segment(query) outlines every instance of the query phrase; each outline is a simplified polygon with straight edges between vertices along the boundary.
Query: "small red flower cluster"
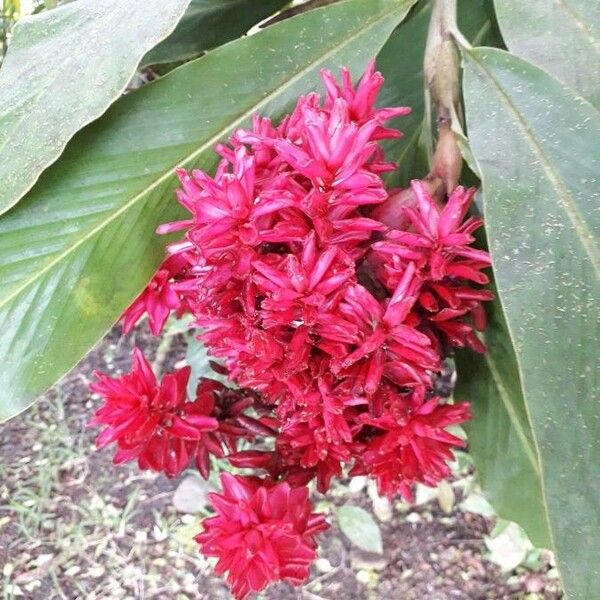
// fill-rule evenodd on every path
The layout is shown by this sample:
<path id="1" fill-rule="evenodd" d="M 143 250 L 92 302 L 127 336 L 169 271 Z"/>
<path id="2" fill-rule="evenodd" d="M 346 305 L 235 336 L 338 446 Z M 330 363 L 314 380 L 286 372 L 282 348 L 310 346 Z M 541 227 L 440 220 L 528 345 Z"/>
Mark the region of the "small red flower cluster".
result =
<path id="1" fill-rule="evenodd" d="M 147 288 L 124 314 L 127 331 L 147 311 L 153 333 L 159 333 L 170 311 L 190 312 L 206 346 L 240 391 L 202 380 L 195 400 L 185 399 L 188 369 L 164 376 L 160 388 L 138 352 L 132 373 L 114 381 L 102 376 L 93 389 L 108 398 L 93 423 L 109 425 L 99 439 L 100 446 L 116 440 L 119 446 L 115 463 L 137 458 L 141 467 L 177 474 L 193 459 L 206 477 L 209 455 L 226 456 L 235 467 L 262 470 L 263 478 L 222 476 L 223 494 L 212 497 L 218 516 L 205 521 L 205 531 L 197 539 L 206 555 L 219 557 L 218 572 L 225 573 L 238 599 L 280 578 L 296 584 L 306 579 L 315 551 L 314 534 L 326 527 L 322 517 L 311 514 L 306 484 L 314 478 L 323 493 L 347 465 L 351 475 L 366 474 L 376 479 L 381 494 L 411 499 L 413 483 L 433 485 L 448 475 L 452 448 L 464 443 L 445 429 L 470 418 L 469 403 L 445 404 L 433 392 L 435 377 L 452 346 L 484 351 L 475 331 L 486 326 L 481 302 L 491 298 L 490 292 L 471 286 L 488 282 L 482 270 L 490 265 L 488 254 L 471 246 L 481 219 L 465 218 L 475 190 L 456 187 L 445 206 L 437 204 L 421 181 L 412 181 L 411 201 L 402 208 L 402 227 L 391 226 L 386 214 L 397 196 L 386 190 L 381 174 L 396 167 L 385 160 L 379 142 L 402 134 L 384 126 L 388 119 L 409 113 L 407 108 L 375 108 L 375 99 L 384 80 L 371 64 L 355 89 L 345 69 L 341 86 L 327 70 L 322 74 L 327 94 L 323 102 L 315 93 L 300 98 L 293 112 L 277 126 L 256 115 L 251 130 L 236 130 L 228 144 L 216 147 L 222 159 L 213 178 L 203 171 L 177 171 L 182 184 L 177 196 L 191 218 L 159 227 L 159 233 L 186 230 L 185 240 L 169 247 L 169 255 Z M 274 438 L 272 449 L 237 450 L 237 439 Z"/>
<path id="2" fill-rule="evenodd" d="M 249 593 L 261 591 L 270 583 L 282 580 L 298 585 L 307 579 L 311 563 L 317 557 L 315 535 L 328 527 L 323 515 L 312 513 L 306 486 L 291 488 L 287 482 L 265 484 L 260 479 L 248 477 L 242 478 L 224 472 L 221 476 L 222 494 L 211 494 L 211 499 L 218 515 L 204 520 L 204 531 L 194 539 L 202 546 L 205 556 L 219 557 L 215 570 L 218 575 L 228 573 L 227 579 L 236 598 L 245 598 Z"/>
<path id="3" fill-rule="evenodd" d="M 195 400 L 188 401 L 186 390 L 191 370 L 189 366 L 165 375 L 159 385 L 147 361 L 138 348 L 134 350 L 132 371 L 117 380 L 96 372 L 98 380 L 90 386 L 91 390 L 105 397 L 106 401 L 90 422 L 91 426 L 106 425 L 106 429 L 97 437 L 96 444 L 101 448 L 113 442 L 117 443 L 118 449 L 112 461 L 117 465 L 136 459 L 140 468 L 163 472 L 170 477 L 177 475 L 193 461 L 200 472 L 206 479 L 210 472 L 210 455 L 220 458 L 236 450 L 238 439 L 253 439 L 257 432 L 263 435 L 274 433 L 267 426 L 244 414 L 245 410 L 254 405 L 256 395 L 249 390 L 233 390 L 214 380 L 204 378 L 198 383 Z"/>

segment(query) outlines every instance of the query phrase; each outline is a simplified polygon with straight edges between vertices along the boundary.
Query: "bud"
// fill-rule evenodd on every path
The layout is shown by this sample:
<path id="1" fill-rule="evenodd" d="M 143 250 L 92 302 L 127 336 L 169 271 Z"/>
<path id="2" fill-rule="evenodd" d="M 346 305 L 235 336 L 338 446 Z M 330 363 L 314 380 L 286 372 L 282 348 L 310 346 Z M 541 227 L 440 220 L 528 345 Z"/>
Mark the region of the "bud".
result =
<path id="1" fill-rule="evenodd" d="M 456 0 L 445 2 L 438 0 L 435 3 L 429 28 L 424 60 L 424 76 L 432 101 L 440 118 L 449 119 L 452 113 L 452 106 L 460 115 L 460 95 L 459 72 L 460 64 L 458 54 L 452 38 L 452 33 L 456 28 L 455 24 L 456 14 Z"/>
<path id="2" fill-rule="evenodd" d="M 437 115 L 439 137 L 432 161 L 430 176 L 442 179 L 446 194 L 450 195 L 458 183 L 462 164 L 462 157 L 451 125 L 454 119 L 459 126 L 462 119 L 462 109 L 460 99 L 460 61 L 453 38 L 457 30 L 456 23 L 456 0 L 443 1 L 436 0 L 431 18 L 424 60 L 424 75 L 429 94 Z"/>
<path id="3" fill-rule="evenodd" d="M 430 175 L 441 180 L 443 182 L 447 195 L 451 194 L 458 184 L 462 167 L 462 156 L 456 140 L 455 134 L 452 130 L 448 121 L 440 122 L 439 129 L 439 137 L 435 152 L 433 157 Z"/>

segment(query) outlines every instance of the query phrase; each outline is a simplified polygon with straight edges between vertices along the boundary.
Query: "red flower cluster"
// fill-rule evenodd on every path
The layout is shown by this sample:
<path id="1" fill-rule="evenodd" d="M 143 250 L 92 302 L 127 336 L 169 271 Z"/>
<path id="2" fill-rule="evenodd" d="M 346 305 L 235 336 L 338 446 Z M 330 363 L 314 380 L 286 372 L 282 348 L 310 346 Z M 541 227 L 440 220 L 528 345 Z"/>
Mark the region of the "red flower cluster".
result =
<path id="1" fill-rule="evenodd" d="M 220 575 L 228 572 L 227 579 L 236 598 L 245 598 L 250 592 L 259 592 L 272 582 L 282 580 L 298 585 L 307 579 L 311 563 L 317 557 L 315 535 L 328 527 L 323 515 L 312 513 L 306 487 L 291 488 L 288 483 L 265 483 L 257 478 L 239 477 L 224 472 L 221 476 L 222 494 L 210 494 L 217 516 L 204 520 L 204 532 L 195 537 L 205 555 L 219 558 L 215 571 Z"/>
<path id="2" fill-rule="evenodd" d="M 272 431 L 243 412 L 255 403 L 254 394 L 246 390 L 232 390 L 214 380 L 204 378 L 198 383 L 195 401 L 188 401 L 186 391 L 191 369 L 186 367 L 165 375 L 159 385 L 147 361 L 140 350 L 135 348 L 131 373 L 115 379 L 97 372 L 98 381 L 91 385 L 91 390 L 105 397 L 106 401 L 90 422 L 91 426 L 105 425 L 96 442 L 99 449 L 115 441 L 119 447 L 112 461 L 117 465 L 136 459 L 140 468 L 163 472 L 170 477 L 177 475 L 193 460 L 202 475 L 207 478 L 210 470 L 210 454 L 222 459 L 226 452 L 235 452 L 239 438 L 253 439 L 256 429 L 263 435 Z"/>
<path id="3" fill-rule="evenodd" d="M 161 329 L 170 310 L 189 310 L 211 355 L 221 361 L 228 377 L 246 392 L 210 388 L 188 403 L 175 383 L 187 378 L 186 371 L 166 376 L 158 389 L 154 378 L 138 385 L 140 367 L 116 382 L 104 378 L 93 388 L 108 398 L 94 422 L 110 425 L 100 443 L 118 440 L 120 461 L 139 456 L 140 464 L 175 474 L 194 456 L 203 474 L 208 470 L 208 457 L 226 446 L 233 466 L 263 470 L 265 479 L 223 477 L 224 494 L 213 497 L 219 516 L 205 522 L 206 532 L 197 537 L 207 555 L 219 556 L 218 571 L 226 573 L 238 599 L 280 578 L 297 583 L 305 579 L 314 553 L 314 534 L 325 526 L 321 518 L 310 514 L 305 485 L 314 478 L 323 493 L 347 465 L 353 474 L 368 474 L 376 479 L 381 494 L 411 499 L 411 486 L 418 481 L 431 486 L 447 475 L 451 449 L 464 443 L 445 429 L 470 418 L 469 404 L 446 405 L 432 394 L 434 379 L 452 346 L 484 351 L 475 331 L 486 326 L 481 302 L 492 298 L 488 291 L 471 287 L 488 281 L 482 270 L 490 265 L 488 254 L 471 247 L 480 219 L 465 218 L 475 190 L 456 187 L 445 206 L 437 203 L 419 181 L 412 181 L 412 200 L 402 210 L 402 228 L 392 227 L 384 215 L 394 196 L 386 190 L 381 174 L 396 167 L 385 160 L 378 141 L 402 135 L 384 126 L 388 119 L 409 113 L 407 108 L 374 108 L 383 79 L 372 63 L 355 89 L 345 69 L 341 86 L 328 71 L 322 72 L 327 94 L 323 102 L 316 93 L 301 97 L 292 113 L 276 126 L 268 119 L 255 116 L 251 130 L 237 130 L 227 144 L 216 147 L 222 159 L 213 178 L 203 171 L 179 171 L 178 201 L 190 212 L 190 219 L 160 227 L 159 233 L 186 230 L 185 240 L 170 247 L 170 254 L 150 285 L 124 315 L 127 330 L 147 310 L 153 332 Z M 236 451 L 236 437 L 274 436 L 274 449 Z M 255 418 L 222 409 L 223 397 L 242 395 L 259 415 Z M 189 414 L 205 416 L 203 420 L 189 425 Z"/>

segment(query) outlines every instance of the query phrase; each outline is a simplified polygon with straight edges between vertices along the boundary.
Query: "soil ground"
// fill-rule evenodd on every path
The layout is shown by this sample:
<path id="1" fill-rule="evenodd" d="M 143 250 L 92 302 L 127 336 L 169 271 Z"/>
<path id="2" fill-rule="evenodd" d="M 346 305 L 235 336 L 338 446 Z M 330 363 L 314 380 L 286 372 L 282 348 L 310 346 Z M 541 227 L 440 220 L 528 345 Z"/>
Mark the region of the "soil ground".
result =
<path id="1" fill-rule="evenodd" d="M 4 600 L 23 598 L 29 600 L 145 600 L 209 600 L 230 598 L 223 582 L 211 575 L 210 564 L 199 555 L 192 536 L 199 531 L 199 515 L 178 513 L 173 504 L 173 495 L 182 477 L 170 480 L 161 475 L 140 472 L 134 464 L 114 468 L 110 449 L 96 451 L 93 441 L 97 432 L 85 426 L 99 403 L 87 390 L 94 368 L 117 374 L 128 370 L 133 344 L 140 346 L 159 369 L 171 368 L 185 357 L 185 341 L 182 335 L 172 335 L 171 343 L 158 345 L 143 325 L 124 338 L 117 326 L 82 363 L 33 407 L 0 428 L 0 575 Z M 473 486 L 472 468 L 466 467 L 445 490 L 445 499 L 430 493 L 416 505 L 385 504 L 367 486 L 338 484 L 327 497 L 314 498 L 320 509 L 330 512 L 332 527 L 321 539 L 320 555 L 309 583 L 300 590 L 279 584 L 262 596 L 266 600 L 537 600 L 562 598 L 549 552 L 538 552 L 533 563 L 503 573 L 492 560 L 485 540 L 492 530 L 495 519 L 461 509 L 461 501 Z M 368 554 L 353 546 L 337 526 L 335 507 L 348 503 L 361 506 L 374 515 L 382 534 L 384 555 Z"/>

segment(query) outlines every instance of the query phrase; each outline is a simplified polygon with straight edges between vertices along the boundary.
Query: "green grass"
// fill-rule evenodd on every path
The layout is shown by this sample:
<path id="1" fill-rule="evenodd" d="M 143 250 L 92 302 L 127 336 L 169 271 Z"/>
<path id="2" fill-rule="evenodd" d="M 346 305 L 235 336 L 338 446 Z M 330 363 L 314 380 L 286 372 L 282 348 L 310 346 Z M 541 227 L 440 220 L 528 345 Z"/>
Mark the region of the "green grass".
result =
<path id="1" fill-rule="evenodd" d="M 49 402 L 47 407 L 50 411 L 52 419 L 48 422 L 40 417 L 40 407 L 35 407 L 28 416 L 27 424 L 31 429 L 31 438 L 36 441 L 31 448 L 32 452 L 30 457 L 25 457 L 13 465 L 2 465 L 2 477 L 28 483 L 18 487 L 8 498 L 8 502 L 0 506 L 3 511 L 17 512 L 19 532 L 29 540 L 37 539 L 48 520 L 55 517 L 55 496 L 60 483 L 60 474 L 65 467 L 81 459 L 82 450 L 77 440 L 73 438 L 65 420 L 64 403 L 61 396 L 57 396 L 55 400 Z"/>

